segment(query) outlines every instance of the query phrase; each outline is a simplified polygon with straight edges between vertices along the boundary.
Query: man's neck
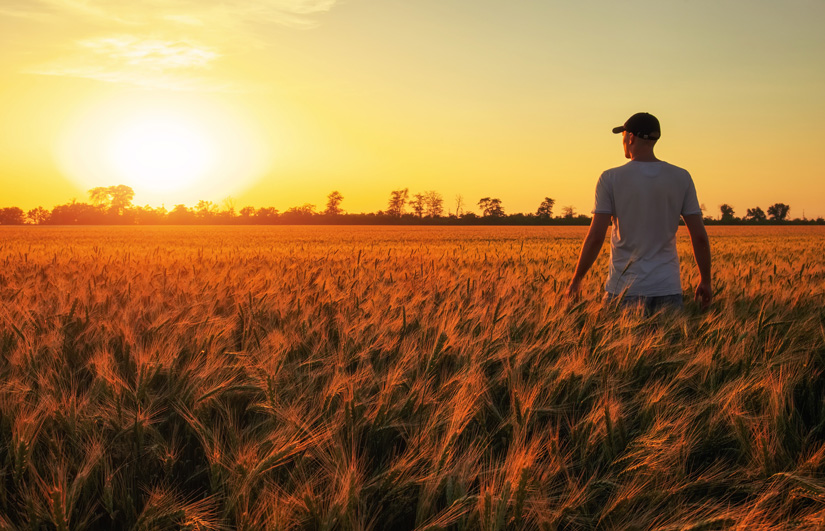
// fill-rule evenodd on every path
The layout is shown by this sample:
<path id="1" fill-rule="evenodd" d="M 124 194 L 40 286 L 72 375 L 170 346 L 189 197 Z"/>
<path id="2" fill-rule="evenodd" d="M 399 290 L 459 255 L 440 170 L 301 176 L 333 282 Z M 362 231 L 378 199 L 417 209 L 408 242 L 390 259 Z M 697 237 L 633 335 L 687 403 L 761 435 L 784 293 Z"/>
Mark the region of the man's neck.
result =
<path id="1" fill-rule="evenodd" d="M 651 152 L 647 152 L 645 153 L 631 153 L 631 161 L 646 162 L 656 162 L 660 160 Z"/>

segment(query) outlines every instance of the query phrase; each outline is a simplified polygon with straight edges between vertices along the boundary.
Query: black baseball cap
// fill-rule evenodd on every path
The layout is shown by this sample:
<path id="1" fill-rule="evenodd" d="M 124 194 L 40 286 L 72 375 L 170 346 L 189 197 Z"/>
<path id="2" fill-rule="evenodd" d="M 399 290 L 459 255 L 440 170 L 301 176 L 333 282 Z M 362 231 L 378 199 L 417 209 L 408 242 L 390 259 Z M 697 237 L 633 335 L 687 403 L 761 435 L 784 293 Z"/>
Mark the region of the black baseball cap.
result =
<path id="1" fill-rule="evenodd" d="M 661 135 L 661 129 L 658 119 L 654 116 L 645 112 L 641 112 L 633 115 L 621 126 L 613 128 L 612 133 L 617 134 L 626 131 L 631 133 L 638 137 L 651 140 L 659 139 Z"/>

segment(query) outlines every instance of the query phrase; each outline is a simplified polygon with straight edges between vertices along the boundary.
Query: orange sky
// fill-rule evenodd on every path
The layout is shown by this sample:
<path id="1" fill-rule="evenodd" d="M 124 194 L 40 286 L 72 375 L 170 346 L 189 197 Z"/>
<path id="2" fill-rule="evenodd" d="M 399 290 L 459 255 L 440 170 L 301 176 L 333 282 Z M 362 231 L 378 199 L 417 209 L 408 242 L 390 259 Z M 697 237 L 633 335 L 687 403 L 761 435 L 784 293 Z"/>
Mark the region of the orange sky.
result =
<path id="1" fill-rule="evenodd" d="M 747 208 L 781 201 L 791 205 L 791 217 L 825 216 L 825 103 L 825 38 L 820 26 L 825 17 L 825 2 L 813 1 L 580 2 L 565 4 L 535 0 L 256 0 L 133 2 L 122 0 L 5 0 L 0 7 L 0 120 L 0 206 L 50 207 L 74 198 L 85 201 L 87 188 L 125 183 L 137 189 L 136 203 L 172 206 L 233 197 L 237 205 L 288 207 L 310 202 L 322 207 L 329 191 L 340 190 L 347 212 L 383 210 L 391 189 L 441 192 L 450 210 L 458 193 L 470 208 L 483 196 L 501 197 L 506 212 L 533 212 L 545 195 L 589 213 L 595 182 L 601 170 L 624 163 L 619 138 L 609 130 L 642 109 L 660 117 L 663 129 L 658 155 L 691 171 L 702 203 L 716 216 L 719 203 L 730 202 L 741 216 Z"/>

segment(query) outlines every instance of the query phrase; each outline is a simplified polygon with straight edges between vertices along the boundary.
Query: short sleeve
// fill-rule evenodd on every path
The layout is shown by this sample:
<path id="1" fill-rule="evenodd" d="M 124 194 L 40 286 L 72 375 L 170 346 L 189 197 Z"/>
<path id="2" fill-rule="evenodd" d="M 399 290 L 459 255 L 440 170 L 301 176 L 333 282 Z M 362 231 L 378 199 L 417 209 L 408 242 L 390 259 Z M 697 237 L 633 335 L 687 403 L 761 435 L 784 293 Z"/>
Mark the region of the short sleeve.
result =
<path id="1" fill-rule="evenodd" d="M 689 184 L 684 196 L 681 214 L 683 216 L 699 214 L 701 215 L 702 213 L 698 200 L 695 186 L 689 174 L 688 176 L 688 182 Z"/>
<path id="2" fill-rule="evenodd" d="M 597 183 L 595 193 L 595 204 L 591 213 L 595 214 L 599 213 L 615 215 L 614 206 L 613 190 L 606 171 L 600 177 Z"/>

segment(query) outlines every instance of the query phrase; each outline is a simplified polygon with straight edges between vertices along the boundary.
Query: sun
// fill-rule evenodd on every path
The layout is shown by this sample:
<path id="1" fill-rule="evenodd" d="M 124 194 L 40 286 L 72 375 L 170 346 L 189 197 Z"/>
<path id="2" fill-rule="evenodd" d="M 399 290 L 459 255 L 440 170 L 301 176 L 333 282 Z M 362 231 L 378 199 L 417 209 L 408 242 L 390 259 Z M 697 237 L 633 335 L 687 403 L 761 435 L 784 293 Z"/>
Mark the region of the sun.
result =
<path id="1" fill-rule="evenodd" d="M 110 138 L 106 151 L 111 167 L 122 182 L 138 190 L 146 190 L 154 193 L 171 192 L 189 188 L 202 181 L 214 166 L 218 147 L 214 145 L 209 136 L 182 117 L 167 113 L 162 116 L 142 116 L 121 125 Z"/>
<path id="2" fill-rule="evenodd" d="M 68 123 L 56 147 L 56 157 L 59 169 L 84 189 L 122 184 L 134 189 L 136 204 L 171 205 L 182 203 L 192 205 L 201 199 L 218 201 L 243 191 L 270 170 L 272 146 L 254 123 L 233 108 L 215 101 L 189 95 L 169 97 L 118 98 L 101 102 L 78 110 L 75 119 Z"/>

